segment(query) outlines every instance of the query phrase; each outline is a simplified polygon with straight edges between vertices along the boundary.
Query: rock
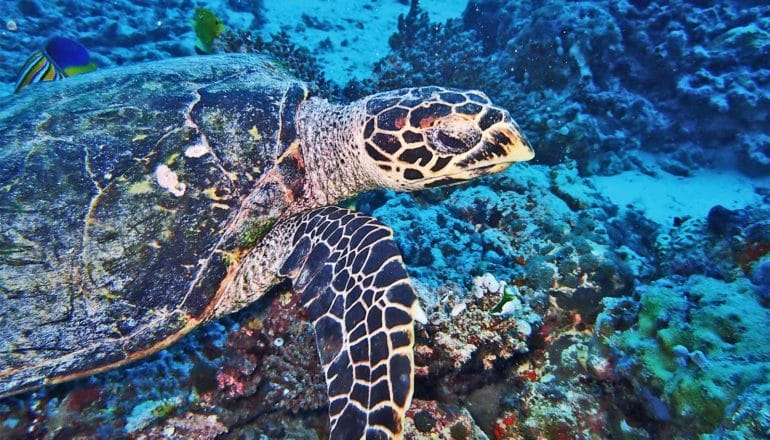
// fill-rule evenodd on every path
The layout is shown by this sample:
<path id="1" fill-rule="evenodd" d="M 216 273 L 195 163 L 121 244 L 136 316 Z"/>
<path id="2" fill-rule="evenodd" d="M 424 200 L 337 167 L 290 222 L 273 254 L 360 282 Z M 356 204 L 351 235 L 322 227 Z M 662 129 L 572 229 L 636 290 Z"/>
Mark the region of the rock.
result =
<path id="1" fill-rule="evenodd" d="M 440 404 L 436 402 L 414 399 L 407 415 L 404 437 L 413 440 L 431 440 L 437 438 L 457 440 L 488 440 L 486 434 L 481 430 L 467 410 L 456 405 L 446 404 Z"/>

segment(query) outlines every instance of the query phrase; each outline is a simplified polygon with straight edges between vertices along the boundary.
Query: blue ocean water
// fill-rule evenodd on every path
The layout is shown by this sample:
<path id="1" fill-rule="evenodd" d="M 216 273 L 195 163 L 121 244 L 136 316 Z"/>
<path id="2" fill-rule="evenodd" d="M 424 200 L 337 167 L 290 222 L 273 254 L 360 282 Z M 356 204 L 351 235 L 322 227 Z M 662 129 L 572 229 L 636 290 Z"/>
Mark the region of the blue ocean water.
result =
<path id="1" fill-rule="evenodd" d="M 379 189 L 346 201 L 345 206 L 372 215 L 391 228 L 427 319 L 416 325 L 414 396 L 404 422 L 404 438 L 545 439 L 753 439 L 770 438 L 770 181 L 770 7 L 765 2 L 500 0 L 462 1 L 337 0 L 289 1 L 90 1 L 0 0 L 0 134 L 4 132 L 0 192 L 14 191 L 14 150 L 34 141 L 43 150 L 51 139 L 22 138 L 8 110 L 34 92 L 68 99 L 66 85 L 149 62 L 239 52 L 263 54 L 309 85 L 314 95 L 345 104 L 384 90 L 436 85 L 482 91 L 494 103 L 508 110 L 535 150 L 535 158 L 498 173 L 458 185 L 405 193 Z M 284 284 L 244 310 L 198 327 L 171 347 L 115 370 L 0 398 L 0 438 L 329 438 L 329 404 L 312 329 L 291 290 Z M 34 82 L 13 93 L 28 56 L 39 50 L 57 64 L 56 54 L 43 51 L 51 37 L 76 39 L 87 49 L 98 72 L 79 73 L 50 84 Z M 18 274 L 18 206 L 0 206 L 0 354 L 15 353 L 10 306 Z M 224 26 L 203 46 L 196 44 L 212 27 L 194 19 L 200 6 Z M 0 357 L 0 383 L 11 381 L 21 368 Z M 79 95 L 84 111 L 100 105 Z M 258 135 L 270 127 L 235 127 Z"/>

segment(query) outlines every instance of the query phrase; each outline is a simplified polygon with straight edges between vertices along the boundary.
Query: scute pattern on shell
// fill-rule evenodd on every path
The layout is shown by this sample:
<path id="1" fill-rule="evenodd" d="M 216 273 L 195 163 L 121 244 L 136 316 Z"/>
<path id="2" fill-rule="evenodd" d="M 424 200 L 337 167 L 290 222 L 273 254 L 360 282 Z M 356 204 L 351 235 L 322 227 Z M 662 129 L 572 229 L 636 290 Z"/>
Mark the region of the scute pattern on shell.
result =
<path id="1" fill-rule="evenodd" d="M 11 98 L 0 99 L 0 137 L 5 142 L 0 152 L 0 305 L 0 396 L 52 381 L 58 382 L 120 364 L 168 345 L 207 316 L 208 310 L 228 267 L 224 255 L 237 240 L 225 234 L 245 194 L 249 194 L 256 180 L 273 166 L 281 103 L 288 88 L 297 82 L 261 58 L 244 54 L 177 59 L 102 71 L 60 82 L 40 85 Z"/>

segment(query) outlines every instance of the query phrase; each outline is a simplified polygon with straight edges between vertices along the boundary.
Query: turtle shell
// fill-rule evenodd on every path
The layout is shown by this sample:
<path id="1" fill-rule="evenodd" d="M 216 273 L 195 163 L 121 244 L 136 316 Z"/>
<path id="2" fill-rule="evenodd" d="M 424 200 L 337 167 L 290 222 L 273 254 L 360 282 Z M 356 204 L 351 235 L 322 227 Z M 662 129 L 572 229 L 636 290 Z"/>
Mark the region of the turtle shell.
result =
<path id="1" fill-rule="evenodd" d="M 0 100 L 0 396 L 51 382 L 59 382 L 119 365 L 165 347 L 206 318 L 228 271 L 228 256 L 233 246 L 225 236 L 243 202 L 274 163 L 281 147 L 282 115 L 293 115 L 300 100 L 291 94 L 306 88 L 265 59 L 251 55 L 226 55 L 174 59 L 96 72 L 58 82 L 35 85 L 16 95 Z M 294 132 L 284 127 L 284 137 Z"/>

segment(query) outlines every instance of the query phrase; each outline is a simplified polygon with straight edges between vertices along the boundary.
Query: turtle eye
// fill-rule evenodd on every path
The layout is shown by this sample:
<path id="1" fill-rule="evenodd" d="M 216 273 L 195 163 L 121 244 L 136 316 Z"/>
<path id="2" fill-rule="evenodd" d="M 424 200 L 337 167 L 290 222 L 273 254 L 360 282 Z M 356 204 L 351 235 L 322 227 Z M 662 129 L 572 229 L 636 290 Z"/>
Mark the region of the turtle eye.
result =
<path id="1" fill-rule="evenodd" d="M 473 126 L 467 125 L 461 127 L 449 125 L 427 130 L 427 145 L 440 154 L 446 155 L 463 153 L 471 149 L 480 142 L 482 135 L 479 129 Z"/>

